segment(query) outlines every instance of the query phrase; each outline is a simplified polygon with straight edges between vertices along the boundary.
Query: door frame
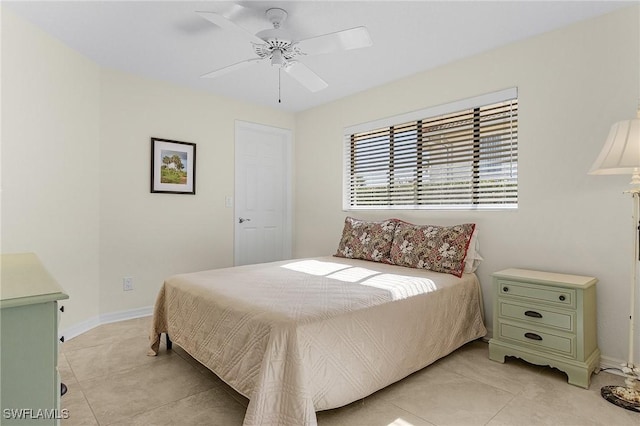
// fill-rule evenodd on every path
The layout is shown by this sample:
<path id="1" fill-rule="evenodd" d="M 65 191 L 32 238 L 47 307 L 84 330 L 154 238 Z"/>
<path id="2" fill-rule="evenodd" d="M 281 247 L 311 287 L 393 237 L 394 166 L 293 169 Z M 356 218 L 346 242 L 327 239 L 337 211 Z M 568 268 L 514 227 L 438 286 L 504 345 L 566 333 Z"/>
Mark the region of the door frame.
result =
<path id="1" fill-rule="evenodd" d="M 238 146 L 242 142 L 238 137 L 241 129 L 246 129 L 272 133 L 284 137 L 284 159 L 285 169 L 283 174 L 285 181 L 285 190 L 283 206 L 284 221 L 283 232 L 284 244 L 283 253 L 286 259 L 291 258 L 292 254 L 292 225 L 293 209 L 292 196 L 293 192 L 292 187 L 292 130 L 245 121 L 239 120 L 235 120 L 234 137 L 234 209 L 233 213 L 234 245 L 234 265 L 238 266 L 238 261 L 240 258 L 240 237 L 239 232 L 237 196 L 239 190 L 238 185 L 238 173 L 239 169 L 237 156 Z"/>

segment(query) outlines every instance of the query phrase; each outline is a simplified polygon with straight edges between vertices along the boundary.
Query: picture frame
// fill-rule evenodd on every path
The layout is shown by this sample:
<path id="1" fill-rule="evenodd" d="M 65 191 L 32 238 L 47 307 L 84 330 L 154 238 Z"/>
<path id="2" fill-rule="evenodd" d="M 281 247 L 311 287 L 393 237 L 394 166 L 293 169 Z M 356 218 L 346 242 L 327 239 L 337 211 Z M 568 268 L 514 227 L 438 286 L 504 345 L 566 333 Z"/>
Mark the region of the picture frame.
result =
<path id="1" fill-rule="evenodd" d="M 150 193 L 188 194 L 195 195 L 196 183 L 196 144 L 192 143 L 152 137 L 151 140 L 151 182 Z"/>

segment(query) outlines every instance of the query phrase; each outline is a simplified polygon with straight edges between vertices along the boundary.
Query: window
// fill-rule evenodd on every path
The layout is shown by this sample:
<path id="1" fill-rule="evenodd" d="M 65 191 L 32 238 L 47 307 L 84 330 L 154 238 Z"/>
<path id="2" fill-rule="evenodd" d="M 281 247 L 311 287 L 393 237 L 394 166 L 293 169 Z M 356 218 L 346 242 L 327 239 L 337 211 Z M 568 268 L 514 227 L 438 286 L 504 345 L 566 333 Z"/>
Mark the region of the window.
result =
<path id="1" fill-rule="evenodd" d="M 518 199 L 517 176 L 518 103 L 515 88 L 420 111 L 398 117 L 352 127 L 345 129 L 344 210 L 367 209 L 455 209 L 516 208 Z"/>

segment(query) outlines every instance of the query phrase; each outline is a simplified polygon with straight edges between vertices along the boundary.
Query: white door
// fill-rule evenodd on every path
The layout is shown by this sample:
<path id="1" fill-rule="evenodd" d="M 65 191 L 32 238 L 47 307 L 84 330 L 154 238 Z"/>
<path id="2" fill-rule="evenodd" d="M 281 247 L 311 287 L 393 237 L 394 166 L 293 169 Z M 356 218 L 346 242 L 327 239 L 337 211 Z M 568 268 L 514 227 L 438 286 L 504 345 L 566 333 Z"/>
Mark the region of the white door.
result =
<path id="1" fill-rule="evenodd" d="M 291 130 L 277 128 L 240 121 L 236 121 L 235 132 L 235 242 L 234 265 L 254 264 L 291 258 Z"/>

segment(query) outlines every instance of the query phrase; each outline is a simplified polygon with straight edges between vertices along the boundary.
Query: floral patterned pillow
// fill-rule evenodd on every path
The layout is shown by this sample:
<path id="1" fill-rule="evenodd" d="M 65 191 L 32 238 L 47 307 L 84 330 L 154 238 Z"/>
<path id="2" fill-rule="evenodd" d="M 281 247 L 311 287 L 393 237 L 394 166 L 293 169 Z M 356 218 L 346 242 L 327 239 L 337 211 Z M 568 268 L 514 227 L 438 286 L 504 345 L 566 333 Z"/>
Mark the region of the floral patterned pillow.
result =
<path id="1" fill-rule="evenodd" d="M 399 222 L 396 227 L 390 257 L 392 263 L 403 266 L 426 269 L 436 272 L 449 273 L 458 277 L 462 275 L 466 257 L 472 234 L 475 228 L 475 224 L 465 224 L 453 226 L 416 225 L 404 222 Z"/>
<path id="2" fill-rule="evenodd" d="M 390 263 L 389 258 L 392 243 L 396 226 L 396 221 L 390 220 L 379 222 L 367 221 L 346 217 L 341 240 L 335 256 L 340 257 L 359 259 L 380 262 Z"/>

